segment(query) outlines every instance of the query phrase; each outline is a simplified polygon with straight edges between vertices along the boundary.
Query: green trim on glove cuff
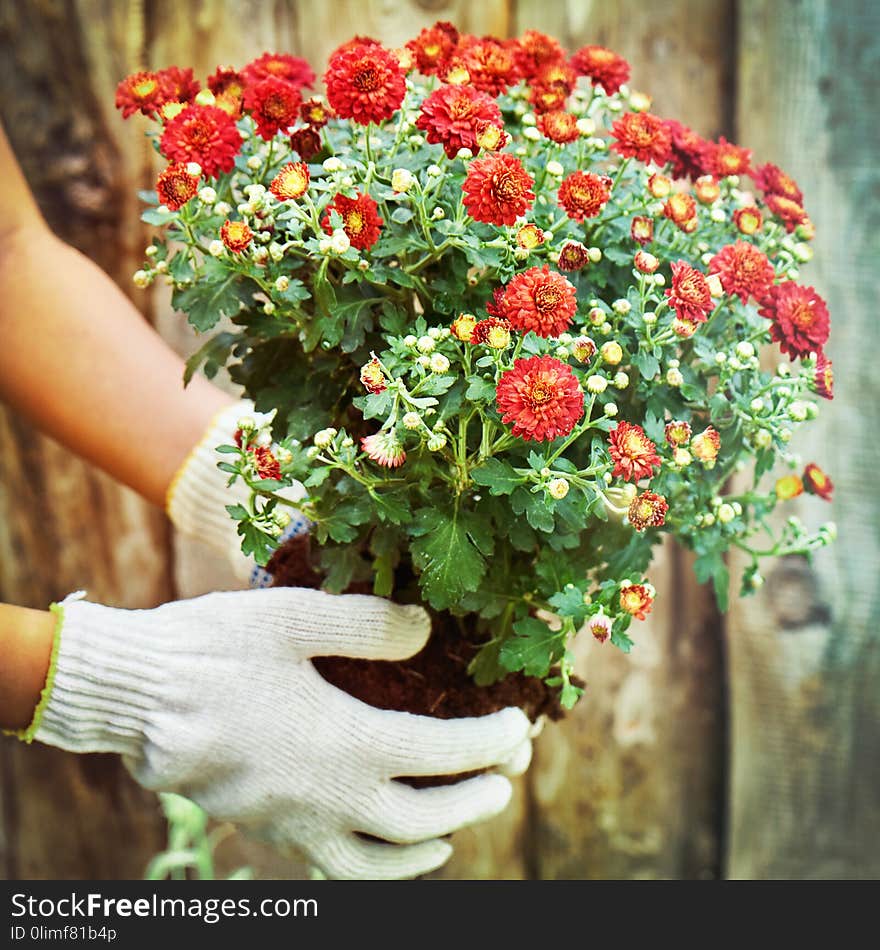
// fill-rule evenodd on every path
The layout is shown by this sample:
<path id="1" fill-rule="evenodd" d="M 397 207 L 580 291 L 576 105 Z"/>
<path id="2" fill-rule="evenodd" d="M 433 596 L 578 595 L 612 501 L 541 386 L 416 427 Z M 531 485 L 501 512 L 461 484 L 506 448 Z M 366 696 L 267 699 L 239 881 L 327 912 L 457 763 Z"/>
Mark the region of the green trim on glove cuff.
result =
<path id="1" fill-rule="evenodd" d="M 64 620 L 64 605 L 57 603 L 53 603 L 48 607 L 51 613 L 55 614 L 56 619 L 53 642 L 46 680 L 43 688 L 31 722 L 26 728 L 18 730 L 4 730 L 7 735 L 13 735 L 22 741 L 28 744 L 32 742 L 41 723 L 44 711 L 48 704 L 54 686 L 61 639 L 61 632 Z"/>

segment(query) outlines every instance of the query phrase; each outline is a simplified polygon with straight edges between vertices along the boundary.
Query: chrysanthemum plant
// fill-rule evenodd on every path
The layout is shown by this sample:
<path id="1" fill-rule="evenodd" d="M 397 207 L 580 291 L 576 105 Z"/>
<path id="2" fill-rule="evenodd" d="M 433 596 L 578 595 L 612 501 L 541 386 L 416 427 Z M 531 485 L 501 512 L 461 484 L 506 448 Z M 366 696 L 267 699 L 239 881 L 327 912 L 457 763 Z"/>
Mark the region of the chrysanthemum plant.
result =
<path id="1" fill-rule="evenodd" d="M 696 552 L 696 577 L 712 582 L 722 609 L 729 593 L 725 552 L 734 544 L 748 555 L 741 593 L 759 587 L 761 557 L 811 551 L 832 539 L 833 525 L 811 534 L 793 517 L 776 537 L 766 519 L 779 502 L 807 490 L 828 499 L 832 482 L 814 463 L 803 469 L 787 447 L 796 427 L 817 414 L 813 395 L 832 396 L 827 306 L 800 278 L 813 230 L 796 183 L 774 165 L 753 166 L 750 151 L 723 140 L 709 142 L 678 122 L 654 116 L 649 98 L 628 88 L 629 65 L 610 50 L 588 45 L 570 56 L 551 38 L 532 31 L 510 42 L 465 36 L 442 22 L 394 52 L 361 37 L 334 52 L 324 77 L 327 98 L 306 97 L 314 74 L 300 58 L 266 54 L 240 71 L 221 67 L 201 90 L 188 69 L 136 74 L 118 88 L 119 107 L 151 116 L 154 145 L 167 161 L 143 220 L 162 229 L 135 281 L 145 286 L 160 274 L 173 288 L 173 304 L 201 334 L 213 333 L 187 365 L 212 377 L 224 365 L 262 412 L 275 411 L 270 433 L 243 419 L 234 445 L 221 446 L 221 468 L 250 488 L 249 503 L 229 505 L 246 551 L 264 564 L 278 545 L 292 504 L 310 519 L 327 590 L 339 592 L 369 579 L 377 595 L 421 600 L 435 610 L 478 616 L 482 646 L 470 670 L 484 684 L 517 670 L 548 680 L 569 707 L 582 691 L 572 681 L 571 639 L 581 630 L 628 652 L 632 620 L 644 620 L 656 596 L 647 575 L 655 545 L 668 533 Z M 773 369 L 762 368 L 758 354 L 773 341 L 785 356 Z M 278 492 L 298 479 L 308 494 L 294 505 Z M 764 477 L 778 464 L 797 470 L 768 485 Z"/>

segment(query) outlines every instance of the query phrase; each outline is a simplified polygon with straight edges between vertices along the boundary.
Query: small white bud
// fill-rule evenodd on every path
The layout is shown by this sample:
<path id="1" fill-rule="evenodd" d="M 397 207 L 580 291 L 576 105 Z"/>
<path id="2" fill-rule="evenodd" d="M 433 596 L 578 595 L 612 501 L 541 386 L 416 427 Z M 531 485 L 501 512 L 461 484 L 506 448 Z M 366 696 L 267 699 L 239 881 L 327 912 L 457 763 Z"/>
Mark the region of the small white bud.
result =
<path id="1" fill-rule="evenodd" d="M 759 429 L 754 436 L 754 442 L 757 447 L 762 448 L 767 448 L 772 445 L 773 439 L 772 433 L 766 429 Z"/>
<path id="2" fill-rule="evenodd" d="M 457 158 L 465 160 L 469 159 L 473 157 L 473 151 L 467 147 L 463 147 L 458 150 L 457 154 Z"/>
<path id="3" fill-rule="evenodd" d="M 432 452 L 440 451 L 447 445 L 447 437 L 442 433 L 434 433 L 428 440 L 427 447 Z"/>
<path id="4" fill-rule="evenodd" d="M 443 208 L 438 206 L 433 209 L 431 216 L 433 220 L 441 220 L 445 218 L 445 212 Z"/>
<path id="5" fill-rule="evenodd" d="M 788 410 L 789 417 L 793 420 L 798 422 L 805 421 L 807 418 L 808 411 L 806 403 L 799 401 L 795 401 L 790 406 Z"/>
<path id="6" fill-rule="evenodd" d="M 443 173 L 441 168 L 437 164 L 433 164 L 428 167 L 426 171 L 428 176 L 433 177 L 440 177 Z"/>
<path id="7" fill-rule="evenodd" d="M 402 421 L 405 428 L 409 430 L 415 430 L 421 427 L 421 419 L 418 413 L 413 411 L 411 411 L 404 414 Z"/>
<path id="8" fill-rule="evenodd" d="M 624 298 L 619 298 L 613 302 L 612 307 L 613 310 L 620 315 L 627 315 L 632 309 L 630 302 Z"/>
<path id="9" fill-rule="evenodd" d="M 607 379 L 603 376 L 598 374 L 593 374 L 587 378 L 586 383 L 587 389 L 590 393 L 599 394 L 606 390 L 608 383 Z"/>
<path id="10" fill-rule="evenodd" d="M 727 503 L 722 503 L 718 509 L 717 516 L 718 520 L 723 524 L 731 523 L 736 516 L 735 510 L 731 504 Z"/>
<path id="11" fill-rule="evenodd" d="M 231 211 L 231 206 L 226 202 L 218 202 L 215 207 L 215 212 L 219 215 L 224 217 L 229 215 Z"/>
<path id="12" fill-rule="evenodd" d="M 200 164 L 196 162 L 192 161 L 187 163 L 186 168 L 187 174 L 194 177 L 200 177 L 202 173 L 202 168 Z"/>
<path id="13" fill-rule="evenodd" d="M 135 272 L 132 277 L 133 283 L 140 288 L 146 288 L 151 284 L 152 279 L 149 273 L 141 269 Z"/>
<path id="14" fill-rule="evenodd" d="M 158 252 L 158 247 L 153 244 L 146 246 L 145 255 L 148 257 L 154 257 Z"/>
<path id="15" fill-rule="evenodd" d="M 436 353 L 431 357 L 430 364 L 430 368 L 433 373 L 441 374 L 446 372 L 450 366 L 450 361 L 444 354 Z"/>
<path id="16" fill-rule="evenodd" d="M 726 219 L 724 209 L 715 207 L 710 213 L 711 220 L 717 223 L 723 223 Z"/>
<path id="17" fill-rule="evenodd" d="M 338 432 L 337 428 L 331 427 L 320 430 L 314 435 L 314 445 L 319 449 L 324 449 L 330 446 Z"/>
<path id="18" fill-rule="evenodd" d="M 621 371 L 616 373 L 613 380 L 613 385 L 620 390 L 626 389 L 630 382 L 628 374 Z"/>
<path id="19" fill-rule="evenodd" d="M 425 354 L 432 353 L 435 348 L 435 340 L 430 336 L 424 335 L 418 338 L 416 345 L 420 352 Z"/>
<path id="20" fill-rule="evenodd" d="M 404 337 L 403 342 L 405 346 L 409 347 L 413 347 L 417 345 L 417 337 L 411 334 Z"/>
<path id="21" fill-rule="evenodd" d="M 749 359 L 755 355 L 755 350 L 753 345 L 748 341 L 741 341 L 736 346 L 736 353 L 744 359 Z"/>
<path id="22" fill-rule="evenodd" d="M 351 246 L 350 240 L 344 229 L 339 228 L 334 231 L 331 238 L 331 249 L 338 254 L 343 254 L 348 251 Z"/>
<path id="23" fill-rule="evenodd" d="M 562 177 L 564 173 L 564 168 L 562 164 L 556 160 L 551 160 L 546 163 L 546 169 L 547 173 L 554 177 Z"/>
<path id="24" fill-rule="evenodd" d="M 415 178 L 409 170 L 404 168 L 398 168 L 393 171 L 391 180 L 392 188 L 395 192 L 401 193 L 405 193 L 412 187 L 415 182 Z"/>
<path id="25" fill-rule="evenodd" d="M 667 384 L 675 388 L 679 387 L 683 384 L 684 380 L 680 370 L 671 367 L 667 372 L 666 379 Z"/>
<path id="26" fill-rule="evenodd" d="M 587 251 L 587 255 L 591 263 L 599 263 L 602 259 L 602 251 L 597 247 L 590 247 Z"/>
<path id="27" fill-rule="evenodd" d="M 324 160 L 322 166 L 325 172 L 332 174 L 341 171 L 345 168 L 345 164 L 336 156 L 331 156 Z"/>
<path id="28" fill-rule="evenodd" d="M 665 276 L 660 273 L 654 273 L 653 278 L 654 284 L 659 287 L 663 287 L 665 284 Z"/>
<path id="29" fill-rule="evenodd" d="M 765 407 L 763 399 L 759 397 L 753 398 L 750 403 L 750 408 L 752 412 L 757 413 L 762 412 Z"/>
<path id="30" fill-rule="evenodd" d="M 257 155 L 253 155 L 248 158 L 246 163 L 248 168 L 252 170 L 259 170 L 262 166 L 262 159 Z"/>
<path id="31" fill-rule="evenodd" d="M 577 130 L 581 136 L 586 137 L 593 135 L 596 128 L 594 120 L 585 117 L 577 120 L 576 125 Z"/>
<path id="32" fill-rule="evenodd" d="M 547 488 L 550 495 L 557 500 L 561 500 L 565 498 L 569 491 L 569 483 L 567 479 L 561 477 L 552 480 L 548 483 Z"/>
<path id="33" fill-rule="evenodd" d="M 651 326 L 657 323 L 658 318 L 655 312 L 649 311 L 643 314 L 643 322 L 647 325 Z"/>
<path id="34" fill-rule="evenodd" d="M 271 301 L 267 301 L 264 305 L 262 309 L 264 314 L 269 315 L 273 315 L 276 310 L 275 304 Z"/>
<path id="35" fill-rule="evenodd" d="M 431 360 L 429 356 L 423 354 L 423 355 L 418 356 L 416 361 L 421 367 L 425 368 L 429 368 Z"/>
<path id="36" fill-rule="evenodd" d="M 615 402 L 610 402 L 605 404 L 604 409 L 604 414 L 609 417 L 615 417 L 618 413 L 618 407 Z"/>

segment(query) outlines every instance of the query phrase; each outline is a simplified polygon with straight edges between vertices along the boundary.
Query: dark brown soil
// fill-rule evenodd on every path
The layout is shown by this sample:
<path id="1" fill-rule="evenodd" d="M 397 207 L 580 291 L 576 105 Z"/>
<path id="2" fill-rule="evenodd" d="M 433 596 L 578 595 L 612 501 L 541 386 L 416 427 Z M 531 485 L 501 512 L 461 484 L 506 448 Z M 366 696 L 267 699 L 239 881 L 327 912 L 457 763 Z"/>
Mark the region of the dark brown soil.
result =
<path id="1" fill-rule="evenodd" d="M 358 699 L 377 708 L 409 712 L 444 719 L 486 715 L 510 706 L 518 706 L 534 721 L 543 714 L 556 721 L 564 715 L 557 690 L 550 689 L 541 679 L 515 673 L 492 685 L 479 687 L 468 674 L 468 664 L 479 648 L 479 642 L 468 637 L 458 619 L 447 613 L 432 613 L 432 635 L 423 650 L 405 661 L 377 661 L 339 657 L 322 657 L 313 659 L 315 667 L 326 680 Z M 290 540 L 277 551 L 266 568 L 273 576 L 273 586 L 297 586 L 318 588 L 321 577 L 311 568 L 308 537 L 300 536 Z M 458 775 L 406 780 L 414 786 L 445 784 L 466 777 Z M 351 592 L 371 592 L 354 587 Z"/>

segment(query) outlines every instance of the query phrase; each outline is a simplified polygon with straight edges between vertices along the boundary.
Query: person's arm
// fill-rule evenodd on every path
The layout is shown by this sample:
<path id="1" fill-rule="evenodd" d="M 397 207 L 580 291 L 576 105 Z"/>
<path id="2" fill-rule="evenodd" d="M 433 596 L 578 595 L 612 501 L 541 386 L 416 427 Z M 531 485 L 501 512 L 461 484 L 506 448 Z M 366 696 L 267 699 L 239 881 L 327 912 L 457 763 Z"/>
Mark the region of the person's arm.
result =
<path id="1" fill-rule="evenodd" d="M 183 362 L 151 328 L 126 296 L 96 265 L 54 236 L 44 222 L 4 134 L 0 131 L 0 399 L 81 457 L 87 459 L 156 504 L 163 505 L 168 486 L 189 451 L 197 443 L 215 415 L 234 400 L 199 376 L 185 390 L 182 384 Z"/>
<path id="2" fill-rule="evenodd" d="M 12 730 L 24 729 L 31 721 L 47 676 L 55 629 L 55 618 L 51 612 L 0 604 L 0 644 L 2 651 L 0 662 L 0 728 Z"/>

